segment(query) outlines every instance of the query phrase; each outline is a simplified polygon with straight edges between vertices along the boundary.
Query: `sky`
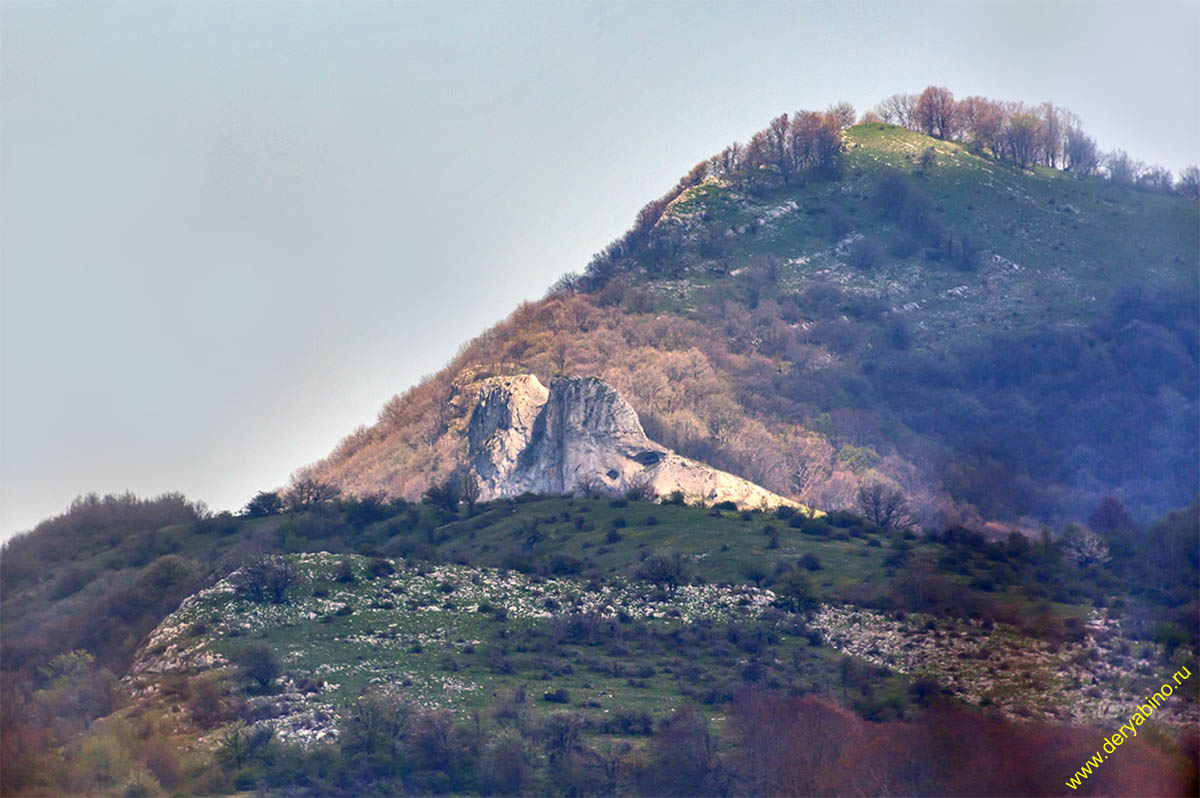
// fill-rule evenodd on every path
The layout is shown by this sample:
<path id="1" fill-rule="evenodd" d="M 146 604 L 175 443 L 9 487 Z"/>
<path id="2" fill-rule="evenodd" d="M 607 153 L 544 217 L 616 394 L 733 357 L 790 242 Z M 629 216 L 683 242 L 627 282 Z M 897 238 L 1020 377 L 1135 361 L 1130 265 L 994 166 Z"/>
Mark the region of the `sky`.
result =
<path id="1" fill-rule="evenodd" d="M 625 232 L 639 208 L 671 187 L 693 164 L 761 128 L 772 115 L 847 101 L 864 111 L 892 93 L 945 84 L 957 95 L 1055 103 L 1075 111 L 1103 150 L 1118 148 L 1177 172 L 1200 159 L 1200 5 L 1194 3 L 408 2 L 3 2 L 0 24 L 0 538 L 31 528 L 84 493 L 180 491 L 217 509 L 238 509 L 258 490 L 282 487 L 295 470 L 324 456 L 358 425 L 372 423 L 385 401 L 441 367 L 457 349 Z"/>

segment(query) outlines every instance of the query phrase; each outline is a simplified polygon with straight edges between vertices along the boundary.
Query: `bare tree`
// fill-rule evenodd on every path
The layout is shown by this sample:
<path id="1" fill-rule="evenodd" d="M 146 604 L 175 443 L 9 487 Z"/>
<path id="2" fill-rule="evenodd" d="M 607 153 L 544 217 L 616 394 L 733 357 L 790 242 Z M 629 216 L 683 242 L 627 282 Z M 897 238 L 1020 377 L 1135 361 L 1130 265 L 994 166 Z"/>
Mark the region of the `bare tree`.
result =
<path id="1" fill-rule="evenodd" d="M 452 474 L 441 483 L 432 485 L 425 491 L 423 497 L 425 501 L 450 513 L 455 513 L 462 499 L 461 486 L 456 474 Z"/>
<path id="2" fill-rule="evenodd" d="M 1174 180 L 1171 171 L 1160 166 L 1148 166 L 1137 176 L 1137 184 L 1155 191 L 1168 192 L 1172 191 Z"/>
<path id="3" fill-rule="evenodd" d="M 1039 148 L 1042 161 L 1046 166 L 1057 168 L 1064 143 L 1065 132 L 1062 112 L 1049 102 L 1045 102 L 1040 106 Z"/>
<path id="4" fill-rule="evenodd" d="M 1100 533 L 1109 533 L 1121 530 L 1135 530 L 1137 526 L 1120 501 L 1112 496 L 1105 496 L 1096 509 L 1088 518 L 1088 528 Z"/>
<path id="5" fill-rule="evenodd" d="M 836 170 L 843 147 L 840 124 L 837 118 L 831 114 L 822 114 L 814 112 L 797 112 L 793 115 L 790 127 L 790 144 L 795 169 L 817 173 L 828 173 Z"/>
<path id="6" fill-rule="evenodd" d="M 772 119 L 765 133 L 768 156 L 771 163 L 777 171 L 785 185 L 789 183 L 796 170 L 796 163 L 795 156 L 791 142 L 791 125 L 787 114 L 783 114 L 778 117 Z"/>
<path id="7" fill-rule="evenodd" d="M 719 177 L 727 176 L 741 167 L 741 161 L 744 147 L 738 142 L 734 142 L 710 160 L 710 171 Z"/>
<path id="8" fill-rule="evenodd" d="M 858 493 L 858 501 L 860 509 L 865 517 L 886 532 L 910 527 L 913 521 L 907 500 L 900 490 L 880 482 L 860 486 Z"/>
<path id="9" fill-rule="evenodd" d="M 1180 195 L 1194 199 L 1200 197 L 1200 168 L 1195 165 L 1190 165 L 1184 169 L 1180 176 L 1176 189 Z"/>
<path id="10" fill-rule="evenodd" d="M 1068 558 L 1080 568 L 1095 564 L 1101 565 L 1112 559 L 1108 546 L 1100 536 L 1085 528 L 1074 525 L 1068 529 L 1061 542 L 1062 547 Z"/>
<path id="11" fill-rule="evenodd" d="M 307 509 L 333 500 L 341 496 L 341 489 L 332 484 L 309 478 L 305 478 L 295 482 L 293 486 L 287 493 L 285 499 L 289 509 L 296 510 Z"/>
<path id="12" fill-rule="evenodd" d="M 415 713 L 412 707 L 397 697 L 380 692 L 367 692 L 345 708 L 339 730 L 339 744 L 342 750 L 348 753 L 365 753 L 373 756 L 393 753 L 394 749 L 411 722 Z"/>
<path id="13" fill-rule="evenodd" d="M 635 477 L 629 484 L 625 491 L 625 498 L 629 501 L 654 502 L 658 500 L 658 495 L 650 480 L 644 477 Z"/>
<path id="14" fill-rule="evenodd" d="M 583 278 L 578 272 L 569 272 L 560 276 L 547 292 L 546 298 L 569 296 L 575 295 L 580 292 L 583 286 Z"/>
<path id="15" fill-rule="evenodd" d="M 913 130 L 917 129 L 915 118 L 915 111 L 918 99 L 917 95 L 898 93 L 884 100 L 874 109 L 874 113 L 885 123 L 898 125 Z"/>
<path id="16" fill-rule="evenodd" d="M 254 603 L 268 601 L 275 604 L 284 603 L 286 590 L 297 581 L 297 573 L 295 567 L 285 558 L 277 556 L 261 556 L 247 563 L 230 575 L 229 579 L 238 594 Z"/>
<path id="17" fill-rule="evenodd" d="M 770 166 L 770 148 L 766 132 L 760 131 L 749 140 L 743 151 L 741 161 L 741 169 L 744 185 L 750 188 L 755 188 L 762 185 L 762 176 L 763 168 Z"/>
<path id="18" fill-rule="evenodd" d="M 839 130 L 847 128 L 855 124 L 856 114 L 854 107 L 850 103 L 844 102 L 840 102 L 829 107 L 826 112 L 826 116 L 830 117 L 837 125 Z"/>
<path id="19" fill-rule="evenodd" d="M 264 693 L 270 693 L 272 684 L 280 674 L 280 665 L 278 659 L 272 650 L 264 644 L 254 643 L 239 650 L 231 658 L 234 663 L 238 665 L 242 676 L 258 683 L 260 691 Z"/>
<path id="20" fill-rule="evenodd" d="M 604 483 L 599 477 L 591 476 L 579 480 L 575 485 L 574 492 L 581 497 L 591 499 L 600 499 L 611 495 L 612 491 Z"/>
<path id="21" fill-rule="evenodd" d="M 942 139 L 953 138 L 957 125 L 957 116 L 956 105 L 952 93 L 944 87 L 931 87 L 926 88 L 919 98 L 914 113 L 915 121 L 926 134 Z"/>
<path id="22" fill-rule="evenodd" d="M 990 149 L 994 157 L 998 157 L 1001 149 L 1000 140 L 1002 131 L 1006 122 L 1006 113 L 1000 104 L 979 96 L 972 96 L 958 103 L 959 119 L 962 132 L 971 147 L 978 153 Z"/>
<path id="23" fill-rule="evenodd" d="M 1084 175 L 1094 174 L 1099 165 L 1099 156 L 1095 141 L 1084 133 L 1078 125 L 1069 125 L 1066 130 L 1063 163 L 1065 170 Z"/>
<path id="24" fill-rule="evenodd" d="M 1144 168 L 1143 164 L 1130 156 L 1123 150 L 1117 150 L 1104 156 L 1102 160 L 1109 180 L 1115 183 L 1127 185 L 1133 184 L 1140 176 Z"/>
<path id="25" fill-rule="evenodd" d="M 473 515 L 481 493 L 481 488 L 478 480 L 472 471 L 468 468 L 464 468 L 459 472 L 458 477 L 460 485 L 460 494 L 462 502 L 466 505 L 467 509 L 469 515 Z"/>
<path id="26" fill-rule="evenodd" d="M 1041 121 L 1035 114 L 1021 110 L 1011 114 L 1003 134 L 1005 149 L 1012 163 L 1023 169 L 1036 162 L 1039 146 Z"/>

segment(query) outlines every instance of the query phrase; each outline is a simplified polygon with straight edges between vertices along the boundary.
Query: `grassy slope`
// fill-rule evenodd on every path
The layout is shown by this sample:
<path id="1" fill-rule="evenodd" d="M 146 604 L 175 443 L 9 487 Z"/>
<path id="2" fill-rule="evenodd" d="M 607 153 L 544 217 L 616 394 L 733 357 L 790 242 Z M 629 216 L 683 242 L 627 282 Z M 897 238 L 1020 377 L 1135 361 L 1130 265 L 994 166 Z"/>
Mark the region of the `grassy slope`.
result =
<path id="1" fill-rule="evenodd" d="M 1132 280 L 1194 282 L 1195 258 L 1200 246 L 1200 222 L 1196 202 L 1042 168 L 1023 172 L 972 154 L 957 143 L 940 141 L 895 126 L 860 125 L 847 130 L 846 169 L 841 181 L 804 183 L 751 198 L 713 183 L 690 189 L 674 203 L 664 223 L 672 224 L 671 216 L 702 219 L 705 226 L 737 228 L 757 220 L 768 220 L 758 234 L 736 236 L 722 261 L 736 266 L 752 255 L 772 254 L 789 260 L 782 282 L 786 289 L 816 279 L 875 294 L 917 319 L 922 342 L 937 347 L 941 335 L 1028 329 L 1052 318 L 1067 322 L 1082 320 L 1119 286 Z M 829 238 L 829 215 L 836 207 L 846 214 L 856 232 L 885 239 L 898 231 L 895 222 L 870 200 L 876 180 L 888 168 L 909 174 L 932 202 L 937 216 L 953 234 L 969 236 L 981 250 L 1004 259 L 970 274 L 923 260 L 920 254 L 905 258 L 885 257 L 885 266 L 871 273 L 847 269 Z M 727 279 L 702 268 L 682 281 L 662 286 L 673 302 L 691 307 L 696 289 L 721 285 Z M 937 155 L 929 169 L 918 167 L 919 155 L 931 146 Z M 710 265 L 697 256 L 690 266 Z M 792 203 L 795 208 L 774 216 Z"/>
<path id="2" fill-rule="evenodd" d="M 252 704 L 281 706 L 275 724 L 288 740 L 323 740 L 345 705 L 368 689 L 384 689 L 426 708 L 451 708 L 465 715 L 502 711 L 517 690 L 530 696 L 521 710 L 539 718 L 564 707 L 541 696 L 565 689 L 571 709 L 587 719 L 589 734 L 622 735 L 614 723 L 618 715 L 643 712 L 659 718 L 685 703 L 700 704 L 720 727 L 728 698 L 750 683 L 776 690 L 823 693 L 878 721 L 903 717 L 914 709 L 908 692 L 915 679 L 928 676 L 961 700 L 999 709 L 1009 716 L 1091 722 L 1125 712 L 1164 667 L 1161 646 L 1133 640 L 1083 601 L 1051 604 L 1024 584 L 982 586 L 978 580 L 1004 570 L 993 549 L 975 550 L 917 539 L 910 542 L 909 562 L 926 562 L 963 588 L 955 603 L 933 614 L 860 611 L 841 602 L 877 596 L 902 568 L 888 562 L 898 543 L 847 517 L 845 527 L 794 528 L 769 515 L 561 497 L 486 506 L 477 515 L 449 520 L 423 505 L 362 528 L 352 542 L 369 556 L 321 553 L 293 554 L 300 576 L 283 605 L 254 604 L 221 589 L 203 592 L 166 620 L 142 648 L 138 662 L 177 673 L 194 674 L 198 655 L 216 654 L 219 674 L 233 675 L 219 664 L 249 644 L 267 644 L 284 664 L 279 695 L 251 697 Z M 816 556 L 821 568 L 804 572 L 823 607 L 807 621 L 769 608 L 773 594 L 751 587 L 752 578 L 771 585 L 806 554 Z M 643 554 L 666 549 L 686 554 L 693 584 L 670 593 L 635 579 Z M 299 532 L 314 529 L 312 516 L 251 521 L 258 532 L 271 525 L 294 545 L 317 553 L 325 544 Z M 176 745 L 205 748 L 221 735 L 185 731 Z M 1050 634 L 1044 640 L 1005 623 L 980 622 L 979 618 L 1007 617 Z M 550 576 L 494 568 L 514 561 L 530 569 L 572 572 Z M 323 681 L 319 693 L 300 695 L 295 688 L 304 678 Z M 350 563 L 356 578 L 349 583 L 336 579 L 342 561 Z M 1184 721 L 1195 705 L 1189 698 L 1170 719 Z M 385 559 L 396 572 L 371 574 L 370 566 Z M 574 613 L 603 616 L 572 627 Z M 132 683 L 153 684 L 159 678 L 150 674 Z M 777 546 L 763 527 L 775 527 Z M 160 704 L 171 713 L 176 697 Z"/>
<path id="3" fill-rule="evenodd" d="M 232 670 L 192 659 L 198 653 L 230 657 L 249 644 L 264 643 L 282 659 L 285 674 L 272 695 L 249 694 L 250 703 L 284 730 L 286 739 L 320 739 L 347 704 L 368 688 L 393 690 L 422 706 L 455 708 L 460 717 L 514 711 L 540 718 L 565 707 L 587 719 L 587 735 L 638 742 L 638 712 L 659 718 L 685 702 L 700 705 L 720 729 L 730 696 L 748 685 L 784 692 L 823 694 L 876 721 L 904 717 L 916 709 L 909 687 L 926 675 L 968 703 L 994 707 L 1011 717 L 1031 716 L 1079 722 L 1116 717 L 1168 666 L 1161 645 L 1117 628 L 1083 628 L 1104 618 L 1091 603 L 1135 602 L 1137 593 L 1105 574 L 1071 575 L 1072 585 L 1038 583 L 1035 558 L 1008 558 L 996 544 L 955 544 L 885 536 L 854 517 L 839 514 L 794 526 L 774 515 L 604 500 L 547 498 L 482 505 L 474 515 L 450 515 L 425 504 L 386 506 L 366 523 L 350 504 L 267 518 L 218 518 L 126 538 L 105 533 L 83 547 L 75 561 L 51 563 L 34 582 L 5 593 L 6 644 L 17 630 L 10 620 L 66 616 L 81 606 L 94 605 L 89 624 L 107 629 L 105 588 L 140 582 L 165 561 L 232 564 L 257 551 L 284 551 L 299 564 L 300 578 L 281 606 L 253 604 L 224 591 L 202 592 L 167 619 L 141 647 L 136 662 L 203 679 L 215 674 L 236 684 Z M 199 763 L 222 741 L 227 729 L 197 730 L 186 705 L 189 688 L 174 679 L 142 673 L 129 686 L 160 685 L 166 692 L 142 698 L 113 717 L 161 724 L 185 759 Z M 859 610 L 842 605 L 909 597 L 917 588 L 907 582 L 920 562 L 960 591 L 927 613 Z M 692 584 L 673 595 L 635 579 L 643 555 L 666 548 L 687 555 Z M 779 590 L 779 571 L 804 574 L 823 608 L 807 619 L 763 607 L 766 595 L 749 584 Z M 72 595 L 53 599 L 66 569 L 96 571 L 94 580 Z M 1187 720 L 1195 711 L 1195 697 L 1187 697 L 1167 720 Z M 350 585 L 334 578 L 343 559 L 350 560 L 356 578 Z M 595 610 L 608 617 L 574 626 L 570 614 Z M 370 565 L 387 557 L 396 573 L 371 576 Z M 304 679 L 323 680 L 319 692 L 298 692 Z M 569 704 L 547 702 L 542 695 L 567 690 Z M 1175 662 L 1195 661 L 1189 643 L 1178 650 Z M 806 554 L 817 558 L 820 568 L 795 570 Z M 519 689 L 530 699 L 515 709 L 509 699 Z M 521 566 L 527 572 L 495 570 L 504 564 Z M 502 621 L 487 606 L 508 611 Z M 1012 619 L 1020 628 L 987 618 Z"/>

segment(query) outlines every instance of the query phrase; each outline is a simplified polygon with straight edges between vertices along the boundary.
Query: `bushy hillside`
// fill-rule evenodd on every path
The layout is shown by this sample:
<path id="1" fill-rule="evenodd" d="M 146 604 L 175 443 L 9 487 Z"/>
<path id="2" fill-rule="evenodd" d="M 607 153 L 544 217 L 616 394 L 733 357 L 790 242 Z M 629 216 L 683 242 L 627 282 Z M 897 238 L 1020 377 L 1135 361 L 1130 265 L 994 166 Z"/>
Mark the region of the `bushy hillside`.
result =
<path id="1" fill-rule="evenodd" d="M 456 468 L 462 456 L 466 387 L 480 376 L 529 370 L 545 381 L 556 374 L 599 375 L 629 398 L 652 439 L 824 510 L 854 507 L 858 485 L 884 480 L 902 486 L 930 524 L 1000 520 L 1030 527 L 1086 518 L 1104 496 L 1112 494 L 1143 520 L 1191 500 L 1198 483 L 1197 406 L 1199 206 L 1192 199 L 1040 167 L 1024 170 L 904 128 L 869 123 L 844 130 L 837 167 L 780 182 L 766 167 L 705 177 L 699 166 L 669 197 L 648 207 L 629 234 L 597 257 L 584 277 L 566 277 L 548 299 L 526 306 L 466 346 L 445 370 L 386 405 L 376 426 L 358 430 L 329 458 L 305 472 L 358 493 L 376 491 L 414 498 Z"/>
<path id="2" fill-rule="evenodd" d="M 1063 758 L 1013 770 L 1013 778 L 1044 781 L 1094 743 L 1094 735 L 1065 724 L 1109 723 L 1164 673 L 1195 662 L 1195 505 L 1146 530 L 1118 527 L 1090 547 L 1073 537 L 1033 545 L 1019 535 L 998 543 L 959 527 L 928 535 L 891 531 L 844 512 L 813 519 L 787 508 L 769 513 L 609 499 L 532 497 L 468 506 L 344 499 L 256 517 L 202 516 L 176 496 L 149 503 L 113 497 L 89 502 L 4 548 L 4 792 L 109 793 L 131 789 L 221 793 L 263 786 L 320 794 L 407 789 L 428 793 L 565 792 L 572 783 L 642 794 L 717 789 L 741 793 L 787 764 L 754 760 L 755 737 L 768 728 L 804 738 L 784 717 L 847 725 L 834 757 L 871 754 L 897 768 L 888 741 L 893 730 L 919 741 L 948 726 L 973 729 L 1016 758 L 1051 745 Z M 1114 768 L 1109 778 L 1143 791 L 1182 791 L 1167 773 L 1187 773 L 1176 731 L 1198 713 L 1194 681 L 1155 717 L 1159 736 L 1140 754 L 1152 769 Z M 969 756 L 924 754 L 922 773 L 903 777 L 914 791 L 962 785 Z M 691 739 L 712 734 L 700 775 L 678 776 L 669 758 L 685 722 Z M 499 787 L 493 740 L 510 740 L 523 764 L 518 787 Z M 565 723 L 579 768 L 566 773 L 552 741 Z M 833 778 L 832 761 L 805 765 L 804 778 Z M 70 558 L 54 557 L 54 541 L 69 543 Z M 608 775 L 595 764 L 610 755 Z"/>

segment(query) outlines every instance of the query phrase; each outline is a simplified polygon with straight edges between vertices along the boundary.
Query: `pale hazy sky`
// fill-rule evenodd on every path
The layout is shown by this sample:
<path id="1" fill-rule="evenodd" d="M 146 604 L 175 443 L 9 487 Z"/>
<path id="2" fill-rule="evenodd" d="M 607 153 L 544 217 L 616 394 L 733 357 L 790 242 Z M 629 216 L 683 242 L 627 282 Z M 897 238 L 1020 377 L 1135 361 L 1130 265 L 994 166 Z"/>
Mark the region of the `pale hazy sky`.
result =
<path id="1" fill-rule="evenodd" d="M 237 509 L 257 490 L 281 486 L 295 469 L 321 457 L 358 424 L 372 422 L 385 399 L 443 365 L 458 347 L 623 233 L 642 204 L 666 191 L 693 163 L 754 132 L 773 114 L 846 100 L 862 111 L 891 93 L 944 84 L 957 94 L 1060 104 L 1077 112 L 1103 149 L 1118 147 L 1176 171 L 1197 160 L 1200 14 L 1196 3 L 708 3 L 20 2 L 0 1 L 1 298 L 0 537 L 31 527 L 85 491 L 183 492 L 218 509 Z"/>

